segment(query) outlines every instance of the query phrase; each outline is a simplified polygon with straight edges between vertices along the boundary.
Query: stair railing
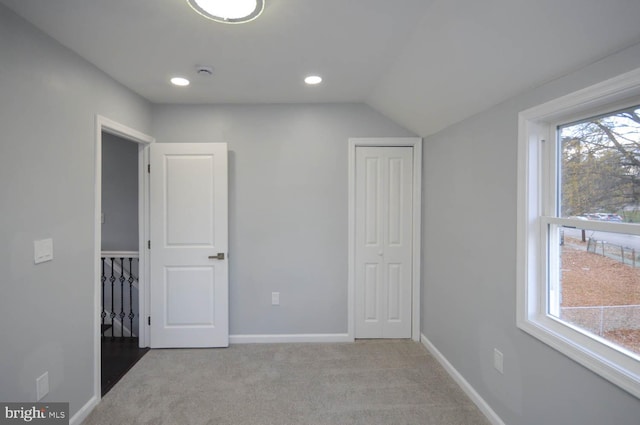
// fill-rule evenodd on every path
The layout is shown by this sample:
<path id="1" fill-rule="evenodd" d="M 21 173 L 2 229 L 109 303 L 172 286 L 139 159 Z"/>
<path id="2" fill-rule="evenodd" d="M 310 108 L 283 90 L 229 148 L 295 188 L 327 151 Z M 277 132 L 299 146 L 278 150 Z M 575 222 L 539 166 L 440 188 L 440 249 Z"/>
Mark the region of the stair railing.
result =
<path id="1" fill-rule="evenodd" d="M 138 289 L 139 252 L 135 251 L 102 251 L 101 256 L 101 274 L 102 294 L 101 329 L 102 337 L 121 338 L 131 338 L 136 337 L 134 330 L 134 320 L 138 315 L 137 304 L 134 300 L 134 291 L 137 295 Z M 127 327 L 126 322 L 129 322 Z"/>

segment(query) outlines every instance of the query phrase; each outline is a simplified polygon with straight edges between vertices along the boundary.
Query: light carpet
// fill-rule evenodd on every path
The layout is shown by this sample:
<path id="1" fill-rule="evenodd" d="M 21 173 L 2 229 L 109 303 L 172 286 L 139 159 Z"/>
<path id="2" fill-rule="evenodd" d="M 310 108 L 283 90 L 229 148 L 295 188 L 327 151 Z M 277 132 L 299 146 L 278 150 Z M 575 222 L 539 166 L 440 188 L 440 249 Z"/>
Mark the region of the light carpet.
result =
<path id="1" fill-rule="evenodd" d="M 489 425 L 488 421 L 435 359 L 418 343 L 406 340 L 369 340 L 352 343 L 277 344 L 255 344 L 233 345 L 225 349 L 183 349 L 151 350 L 105 397 L 85 421 L 83 425 L 112 424 L 187 425 L 295 425 Z"/>

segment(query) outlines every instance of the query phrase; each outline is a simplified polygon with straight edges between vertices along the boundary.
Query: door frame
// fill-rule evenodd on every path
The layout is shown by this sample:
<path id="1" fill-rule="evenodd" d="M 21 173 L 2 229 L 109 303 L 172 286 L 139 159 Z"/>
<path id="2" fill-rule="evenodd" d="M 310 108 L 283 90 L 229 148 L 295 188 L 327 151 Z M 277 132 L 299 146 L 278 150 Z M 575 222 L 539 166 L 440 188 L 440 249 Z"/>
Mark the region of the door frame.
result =
<path id="1" fill-rule="evenodd" d="M 101 203 L 102 193 L 102 133 L 108 133 L 138 144 L 138 202 L 139 276 L 138 286 L 139 312 L 139 347 L 149 347 L 149 335 L 148 328 L 141 319 L 147 316 L 149 305 L 148 299 L 149 295 L 149 252 L 145 247 L 149 232 L 149 177 L 145 164 L 149 164 L 149 153 L 150 145 L 155 142 L 155 138 L 103 116 L 96 114 L 95 123 L 95 129 L 94 198 L 94 328 L 94 397 L 101 400 L 101 319 L 100 315 L 101 307 L 101 217 L 102 207 Z"/>
<path id="2" fill-rule="evenodd" d="M 421 279 L 421 216 L 422 194 L 421 184 L 422 180 L 422 139 L 417 137 L 392 137 L 388 138 L 350 138 L 348 142 L 348 336 L 350 340 L 355 340 L 355 305 L 356 301 L 355 284 L 355 266 L 356 196 L 356 147 L 413 147 L 413 196 L 412 231 L 413 236 L 412 245 L 412 337 L 413 341 L 420 341 L 420 310 L 421 300 L 420 295 Z"/>

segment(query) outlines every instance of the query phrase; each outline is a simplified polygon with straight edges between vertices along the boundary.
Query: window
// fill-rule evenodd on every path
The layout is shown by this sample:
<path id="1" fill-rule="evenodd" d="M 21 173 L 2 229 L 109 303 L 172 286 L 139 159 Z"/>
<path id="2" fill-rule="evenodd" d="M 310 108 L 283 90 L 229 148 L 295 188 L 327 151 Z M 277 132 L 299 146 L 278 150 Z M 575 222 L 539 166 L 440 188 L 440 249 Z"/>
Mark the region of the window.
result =
<path id="1" fill-rule="evenodd" d="M 640 398 L 640 69 L 624 75 L 522 112 L 519 116 L 518 195 L 518 326 L 522 329 Z"/>

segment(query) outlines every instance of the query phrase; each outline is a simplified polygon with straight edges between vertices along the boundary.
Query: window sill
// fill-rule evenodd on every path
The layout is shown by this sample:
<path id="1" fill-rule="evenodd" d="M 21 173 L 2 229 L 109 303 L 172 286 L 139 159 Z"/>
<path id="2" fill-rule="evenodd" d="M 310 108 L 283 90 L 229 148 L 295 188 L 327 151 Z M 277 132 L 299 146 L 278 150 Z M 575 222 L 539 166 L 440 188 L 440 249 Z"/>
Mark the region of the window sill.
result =
<path id="1" fill-rule="evenodd" d="M 547 316 L 539 315 L 537 317 L 518 320 L 517 327 L 548 345 L 597 374 L 617 385 L 636 397 L 640 399 L 640 374 L 638 370 L 640 366 L 638 361 L 630 358 L 605 344 L 596 340 L 565 323 Z"/>

